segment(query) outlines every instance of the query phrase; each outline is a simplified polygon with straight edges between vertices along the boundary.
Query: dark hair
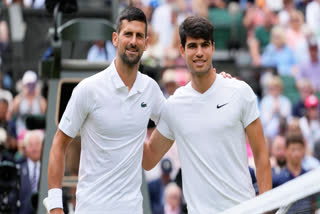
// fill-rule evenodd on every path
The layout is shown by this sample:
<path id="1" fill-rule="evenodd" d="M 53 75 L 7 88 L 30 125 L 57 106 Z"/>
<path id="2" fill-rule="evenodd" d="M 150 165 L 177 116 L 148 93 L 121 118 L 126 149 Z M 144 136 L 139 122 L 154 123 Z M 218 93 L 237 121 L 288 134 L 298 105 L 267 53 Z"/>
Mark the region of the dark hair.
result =
<path id="1" fill-rule="evenodd" d="M 300 144 L 304 146 L 304 140 L 302 134 L 294 133 L 289 133 L 288 135 L 287 133 L 286 140 L 286 147 L 289 147 L 289 145 L 294 144 Z"/>
<path id="2" fill-rule="evenodd" d="M 211 41 L 212 45 L 214 40 L 213 31 L 213 26 L 206 18 L 198 16 L 191 16 L 187 18 L 186 18 L 180 26 L 179 29 L 180 38 L 183 49 L 185 46 L 187 36 L 198 39 L 201 38 L 207 41 Z"/>
<path id="3" fill-rule="evenodd" d="M 120 14 L 117 20 L 117 24 L 116 29 L 118 34 L 120 32 L 121 24 L 123 20 L 133 21 L 137 21 L 144 22 L 145 24 L 145 36 L 147 36 L 147 20 L 145 15 L 143 11 L 138 8 L 133 7 L 129 6 L 130 7 L 125 8 Z"/>

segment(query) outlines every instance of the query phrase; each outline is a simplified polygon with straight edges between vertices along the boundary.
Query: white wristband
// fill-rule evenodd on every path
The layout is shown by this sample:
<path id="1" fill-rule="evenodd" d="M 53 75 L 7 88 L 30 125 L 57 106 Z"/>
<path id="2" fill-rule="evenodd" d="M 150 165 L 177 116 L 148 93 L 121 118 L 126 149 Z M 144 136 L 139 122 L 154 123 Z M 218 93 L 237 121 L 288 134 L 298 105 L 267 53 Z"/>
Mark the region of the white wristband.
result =
<path id="1" fill-rule="evenodd" d="M 53 188 L 48 191 L 48 209 L 49 211 L 55 208 L 63 208 L 62 195 L 62 190 L 58 188 Z"/>

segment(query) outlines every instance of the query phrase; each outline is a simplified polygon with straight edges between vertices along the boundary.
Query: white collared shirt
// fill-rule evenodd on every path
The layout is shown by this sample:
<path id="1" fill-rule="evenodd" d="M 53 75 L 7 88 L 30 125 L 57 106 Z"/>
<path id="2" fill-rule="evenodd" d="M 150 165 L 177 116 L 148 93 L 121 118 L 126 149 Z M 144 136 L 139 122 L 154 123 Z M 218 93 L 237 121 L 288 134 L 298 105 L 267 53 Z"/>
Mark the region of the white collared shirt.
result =
<path id="1" fill-rule="evenodd" d="M 140 187 L 142 182 L 142 167 L 141 167 L 143 148 L 143 144 L 146 134 L 147 125 L 150 118 L 157 123 L 165 99 L 157 83 L 149 77 L 139 72 L 133 86 L 129 92 L 117 72 L 113 61 L 111 65 L 103 71 L 81 81 L 74 90 L 61 120 L 59 127 L 64 133 L 71 137 L 75 137 L 80 129 L 81 139 L 81 153 L 79 175 L 79 181 L 76 194 L 77 200 L 76 213 L 142 213 L 142 196 L 140 191 Z"/>

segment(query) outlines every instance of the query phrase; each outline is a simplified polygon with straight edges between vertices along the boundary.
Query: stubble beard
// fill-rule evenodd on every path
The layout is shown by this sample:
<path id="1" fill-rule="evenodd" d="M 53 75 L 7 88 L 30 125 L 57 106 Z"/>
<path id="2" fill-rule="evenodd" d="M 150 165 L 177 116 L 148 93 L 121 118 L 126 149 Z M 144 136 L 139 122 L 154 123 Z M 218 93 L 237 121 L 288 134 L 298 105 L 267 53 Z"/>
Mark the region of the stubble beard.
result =
<path id="1" fill-rule="evenodd" d="M 212 64 L 211 64 L 209 65 L 207 66 L 209 67 L 202 69 L 204 70 L 198 71 L 197 71 L 191 68 L 192 67 L 188 65 L 189 69 L 191 72 L 191 74 L 199 77 L 203 76 L 209 73 L 210 70 L 212 66 Z"/>
<path id="2" fill-rule="evenodd" d="M 139 63 L 142 56 L 142 54 L 138 53 L 138 56 L 137 56 L 133 58 L 129 58 L 126 54 L 125 52 L 120 55 L 120 56 L 123 62 L 129 66 L 134 66 L 138 64 Z"/>

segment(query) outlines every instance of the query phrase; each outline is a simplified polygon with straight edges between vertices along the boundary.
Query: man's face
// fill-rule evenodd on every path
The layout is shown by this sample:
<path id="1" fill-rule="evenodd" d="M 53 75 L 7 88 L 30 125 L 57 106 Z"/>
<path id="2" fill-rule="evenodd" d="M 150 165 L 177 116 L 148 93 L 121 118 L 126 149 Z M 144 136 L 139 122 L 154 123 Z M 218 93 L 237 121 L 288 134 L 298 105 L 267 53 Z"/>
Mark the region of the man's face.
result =
<path id="1" fill-rule="evenodd" d="M 302 144 L 298 143 L 291 143 L 287 148 L 286 154 L 287 158 L 287 162 L 292 164 L 295 165 L 301 165 L 302 160 L 304 156 L 304 146 Z"/>
<path id="2" fill-rule="evenodd" d="M 25 149 L 26 149 L 26 153 L 29 158 L 33 161 L 37 161 L 40 160 L 41 156 L 42 148 L 42 144 L 41 140 L 38 136 L 34 135 L 32 136 L 30 136 L 29 141 Z"/>
<path id="3" fill-rule="evenodd" d="M 272 155 L 276 158 L 278 165 L 283 166 L 285 164 L 286 160 L 286 145 L 285 138 L 280 136 L 276 136 L 274 140 L 272 146 Z"/>
<path id="4" fill-rule="evenodd" d="M 144 50 L 146 50 L 148 40 L 145 36 L 145 24 L 144 22 L 123 20 L 121 23 L 121 27 L 119 33 L 113 32 L 113 43 L 117 50 L 117 57 L 120 57 L 123 63 L 128 64 L 126 65 L 132 66 L 138 64 L 140 60 Z"/>
<path id="5" fill-rule="evenodd" d="M 184 49 L 181 44 L 180 47 L 180 51 L 185 60 L 188 67 L 192 75 L 202 76 L 203 75 L 207 74 L 210 70 L 212 66 L 212 58 L 214 51 L 214 46 L 211 42 L 200 38 L 198 39 L 187 37 L 186 39 L 186 43 Z"/>

